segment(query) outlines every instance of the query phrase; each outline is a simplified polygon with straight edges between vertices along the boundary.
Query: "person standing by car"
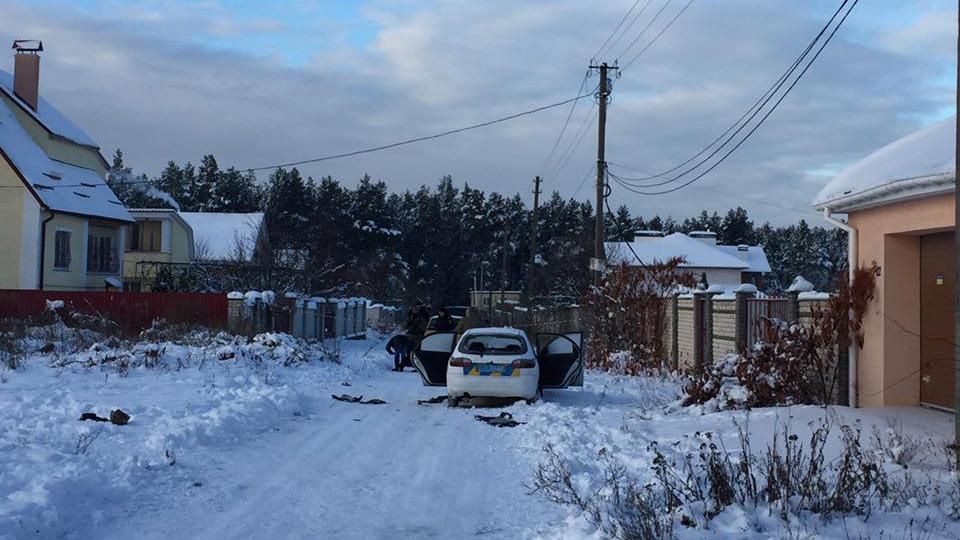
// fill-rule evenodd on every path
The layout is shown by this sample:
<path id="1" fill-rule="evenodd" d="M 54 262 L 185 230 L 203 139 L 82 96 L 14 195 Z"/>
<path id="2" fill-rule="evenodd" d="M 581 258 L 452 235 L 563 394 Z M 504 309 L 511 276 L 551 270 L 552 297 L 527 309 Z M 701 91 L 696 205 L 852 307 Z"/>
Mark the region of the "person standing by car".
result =
<path id="1" fill-rule="evenodd" d="M 410 336 L 403 334 L 397 334 L 390 339 L 385 347 L 388 353 L 394 355 L 394 371 L 403 371 L 404 365 L 410 365 L 409 356 L 415 346 L 415 342 Z"/>
<path id="2" fill-rule="evenodd" d="M 454 331 L 457 325 L 452 316 L 450 315 L 445 307 L 439 308 L 437 318 L 434 324 L 434 328 L 436 332 L 450 332 Z"/>

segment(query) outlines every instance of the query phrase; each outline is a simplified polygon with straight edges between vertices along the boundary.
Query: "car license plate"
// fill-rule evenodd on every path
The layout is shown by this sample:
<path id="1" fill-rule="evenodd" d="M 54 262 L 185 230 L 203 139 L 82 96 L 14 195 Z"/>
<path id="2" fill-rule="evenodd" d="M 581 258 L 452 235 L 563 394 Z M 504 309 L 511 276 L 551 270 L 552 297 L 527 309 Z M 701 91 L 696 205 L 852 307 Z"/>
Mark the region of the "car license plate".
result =
<path id="1" fill-rule="evenodd" d="M 476 369 L 471 370 L 471 375 L 485 376 L 508 375 L 510 374 L 512 365 L 506 364 L 497 364 L 490 363 L 486 364 L 475 364 L 472 366 Z"/>

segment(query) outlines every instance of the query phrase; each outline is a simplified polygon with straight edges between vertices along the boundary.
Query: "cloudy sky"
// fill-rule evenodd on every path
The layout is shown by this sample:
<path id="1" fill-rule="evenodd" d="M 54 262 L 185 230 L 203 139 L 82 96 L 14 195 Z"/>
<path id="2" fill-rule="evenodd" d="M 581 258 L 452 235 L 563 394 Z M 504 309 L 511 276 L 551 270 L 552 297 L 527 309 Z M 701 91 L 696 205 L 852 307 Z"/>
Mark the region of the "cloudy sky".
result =
<path id="1" fill-rule="evenodd" d="M 575 95 L 591 58 L 634 1 L 397 0 L 205 1 L 169 0 L 0 0 L 0 39 L 28 38 L 44 40 L 41 91 L 99 141 L 107 155 L 120 146 L 133 169 L 155 175 L 167 161 L 195 161 L 212 152 L 223 167 L 250 168 L 357 149 L 459 127 L 566 99 Z M 811 216 L 808 203 L 832 174 L 884 143 L 953 113 L 957 2 L 944 0 L 862 0 L 818 61 L 770 119 L 734 156 L 693 186 L 668 196 L 639 196 L 614 187 L 611 202 L 647 216 L 672 213 L 677 216 L 742 205 L 756 218 L 782 224 Z M 730 125 L 786 68 L 838 6 L 840 0 L 696 0 L 668 31 L 616 80 L 608 119 L 607 160 L 644 171 L 660 172 L 688 158 Z M 432 184 L 445 173 L 486 191 L 521 192 L 529 201 L 532 176 L 545 175 L 545 190 L 585 199 L 591 196 L 590 180 L 583 182 L 595 159 L 596 136 L 590 99 L 578 104 L 558 153 L 561 157 L 584 125 L 586 136 L 562 168 L 544 164 L 570 108 L 557 108 L 508 123 L 392 150 L 301 167 L 302 172 L 316 177 L 331 175 L 351 185 L 366 172 L 399 190 Z M 652 0 L 646 13 L 606 57 L 626 63 L 686 2 L 673 0 L 652 27 L 629 51 L 622 51 L 668 0 Z M 12 71 L 12 57 L 0 60 L 0 69 Z"/>

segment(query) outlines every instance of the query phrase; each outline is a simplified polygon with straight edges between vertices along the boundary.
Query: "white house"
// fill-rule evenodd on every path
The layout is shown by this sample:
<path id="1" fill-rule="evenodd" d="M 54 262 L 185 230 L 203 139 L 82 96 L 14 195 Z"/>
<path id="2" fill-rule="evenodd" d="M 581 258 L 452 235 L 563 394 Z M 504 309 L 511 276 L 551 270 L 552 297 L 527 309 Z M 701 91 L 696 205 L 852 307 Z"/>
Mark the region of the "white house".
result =
<path id="1" fill-rule="evenodd" d="M 763 246 L 735 245 L 723 245 L 717 244 L 716 234 L 709 231 L 696 231 L 689 234 L 677 233 L 666 235 L 659 231 L 641 231 L 636 234 L 633 242 L 609 242 L 604 245 L 610 265 L 624 263 L 631 266 L 664 262 L 676 257 L 683 258 L 685 262 L 680 265 L 683 270 L 690 271 L 699 280 L 704 273 L 710 285 L 734 285 L 742 283 L 760 284 L 764 275 L 771 271 Z"/>

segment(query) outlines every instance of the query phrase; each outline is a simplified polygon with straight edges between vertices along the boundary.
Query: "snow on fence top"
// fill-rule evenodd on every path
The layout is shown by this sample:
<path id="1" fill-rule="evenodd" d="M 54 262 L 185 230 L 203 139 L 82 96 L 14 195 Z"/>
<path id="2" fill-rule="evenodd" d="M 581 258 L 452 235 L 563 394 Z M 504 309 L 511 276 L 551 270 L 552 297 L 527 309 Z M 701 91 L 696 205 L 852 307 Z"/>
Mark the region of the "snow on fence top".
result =
<path id="1" fill-rule="evenodd" d="M 794 280 L 786 292 L 810 292 L 815 290 L 814 285 L 801 276 L 796 276 Z"/>
<path id="2" fill-rule="evenodd" d="M 862 195 L 878 198 L 892 191 L 908 191 L 923 188 L 930 189 L 930 184 L 949 180 L 950 187 L 955 173 L 955 128 L 956 116 L 947 119 L 910 134 L 875 151 L 860 161 L 846 168 L 823 188 L 813 201 L 816 207 L 828 207 L 839 210 L 845 207 L 853 196 Z"/>

